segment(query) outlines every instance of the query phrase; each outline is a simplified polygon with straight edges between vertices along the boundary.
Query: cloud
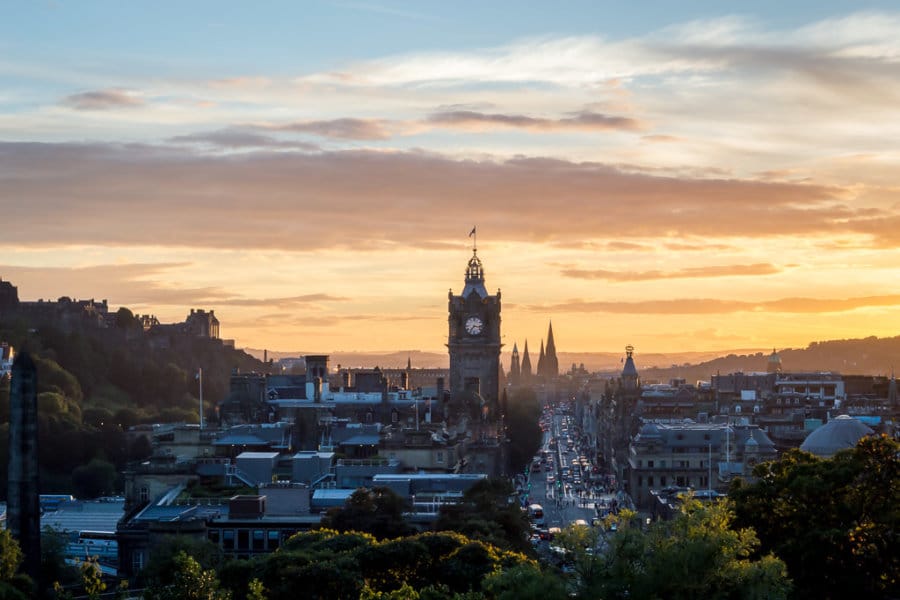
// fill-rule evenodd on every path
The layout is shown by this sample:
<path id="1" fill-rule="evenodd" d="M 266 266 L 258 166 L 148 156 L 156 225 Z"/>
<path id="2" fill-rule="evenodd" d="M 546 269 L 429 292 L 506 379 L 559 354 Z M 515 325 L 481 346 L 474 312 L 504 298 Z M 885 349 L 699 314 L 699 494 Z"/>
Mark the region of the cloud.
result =
<path id="1" fill-rule="evenodd" d="M 275 307 L 284 309 L 289 308 L 295 308 L 323 303 L 340 302 L 347 302 L 349 298 L 322 293 L 317 293 L 288 297 L 280 297 L 261 299 L 233 297 L 218 300 L 218 304 L 230 306 L 255 307 Z"/>
<path id="2" fill-rule="evenodd" d="M 361 140 L 365 141 L 389 139 L 392 135 L 385 121 L 381 120 L 350 118 L 338 118 L 340 119 L 304 121 L 275 125 L 266 125 L 266 129 L 277 131 L 287 131 L 311 134 L 323 137 L 344 140 Z"/>
<path id="3" fill-rule="evenodd" d="M 92 91 L 68 95 L 59 102 L 63 105 L 81 111 L 97 111 L 137 107 L 143 105 L 144 101 L 132 91 L 112 88 L 103 90 Z"/>
<path id="4" fill-rule="evenodd" d="M 264 298 L 248 298 L 216 286 L 190 287 L 164 282 L 179 278 L 179 271 L 191 267 L 190 262 L 174 263 L 151 263 L 107 264 L 82 267 L 31 267 L 0 265 L 0 276 L 18 287 L 20 300 L 55 299 L 62 294 L 77 298 L 113 298 L 127 306 L 231 306 L 291 310 L 299 308 L 313 308 L 327 303 L 346 302 L 350 298 L 324 293 L 314 293 L 295 296 Z"/>
<path id="5" fill-rule="evenodd" d="M 215 248 L 274 248 L 285 249 L 437 247 L 454 239 L 446 224 L 460 221 L 460 215 L 477 215 L 486 240 L 532 242 L 634 240 L 641 243 L 652 237 L 663 243 L 677 243 L 677 239 L 707 240 L 716 245 L 731 237 L 755 238 L 865 235 L 878 245 L 900 244 L 900 210 L 874 207 L 855 197 L 855 191 L 837 187 L 732 179 L 697 179 L 624 172 L 610 165 L 525 156 L 508 160 L 457 160 L 433 153 L 355 150 L 311 153 L 262 151 L 237 154 L 202 154 L 188 148 L 94 144 L 0 143 L 0 211 L 17 227 L 4 230 L 4 243 L 34 246 L 78 244 L 144 246 L 169 245 Z"/>
<path id="6" fill-rule="evenodd" d="M 561 274 L 566 277 L 594 280 L 604 280 L 620 282 L 630 282 L 666 279 L 699 278 L 768 275 L 780 273 L 782 269 L 774 265 L 766 263 L 759 263 L 746 265 L 733 265 L 698 267 L 687 268 L 671 271 L 654 270 L 639 272 L 598 270 L 592 270 L 568 268 L 562 270 Z"/>
<path id="7" fill-rule="evenodd" d="M 318 151 L 320 147 L 311 143 L 295 140 L 279 139 L 250 130 L 238 128 L 226 128 L 218 130 L 171 137 L 167 141 L 171 143 L 182 144 L 197 144 L 229 149 L 255 148 L 260 149 L 268 148 L 275 149 L 293 149 L 307 151 Z"/>
<path id="8" fill-rule="evenodd" d="M 528 310 L 542 312 L 595 313 L 672 315 L 683 314 L 725 314 L 747 312 L 762 313 L 813 314 L 844 312 L 865 308 L 892 307 L 900 303 L 900 295 L 884 295 L 837 299 L 795 297 L 757 302 L 703 298 L 693 298 L 623 302 L 575 299 L 556 304 L 522 306 Z"/>
<path id="9" fill-rule="evenodd" d="M 457 127 L 469 129 L 485 129 L 494 127 L 517 128 L 538 131 L 560 131 L 565 130 L 586 131 L 635 130 L 644 127 L 639 121 L 627 117 L 613 116 L 592 112 L 578 112 L 574 116 L 557 119 L 539 118 L 513 114 L 485 113 L 468 110 L 457 110 L 433 113 L 428 118 L 426 123 L 448 127 Z"/>

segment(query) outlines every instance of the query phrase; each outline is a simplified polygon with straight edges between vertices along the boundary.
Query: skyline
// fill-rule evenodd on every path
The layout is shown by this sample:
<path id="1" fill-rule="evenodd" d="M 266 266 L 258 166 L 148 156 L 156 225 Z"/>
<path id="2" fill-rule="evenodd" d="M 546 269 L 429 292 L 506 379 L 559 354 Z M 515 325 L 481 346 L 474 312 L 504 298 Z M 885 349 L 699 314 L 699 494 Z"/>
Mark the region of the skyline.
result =
<path id="1" fill-rule="evenodd" d="M 622 2 L 571 2 L 552 12 L 503 2 L 462 9 L 440 3 L 276 2 L 259 7 L 212 4 L 33 3 L 8 7 L 0 33 L 0 209 L 7 224 L 0 239 L 0 277 L 18 286 L 20 299 L 93 297 L 174 323 L 194 308 L 213 309 L 238 347 L 318 351 L 416 349 L 441 352 L 447 336 L 447 290 L 461 292 L 475 225 L 488 291 L 502 290 L 505 354 L 528 339 L 533 355 L 551 320 L 560 352 L 613 351 L 632 343 L 640 352 L 799 347 L 823 339 L 897 335 L 900 325 L 899 267 L 900 173 L 900 11 L 887 2 L 755 3 L 752 10 L 730 11 L 719 2 L 659 2 L 634 7 Z"/>

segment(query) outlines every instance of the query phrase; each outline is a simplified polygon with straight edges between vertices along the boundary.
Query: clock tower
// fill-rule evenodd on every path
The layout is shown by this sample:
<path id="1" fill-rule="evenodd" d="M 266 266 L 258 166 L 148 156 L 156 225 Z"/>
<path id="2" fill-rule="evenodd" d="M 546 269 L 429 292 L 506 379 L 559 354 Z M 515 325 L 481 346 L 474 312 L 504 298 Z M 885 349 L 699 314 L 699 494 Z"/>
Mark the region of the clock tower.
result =
<path id="1" fill-rule="evenodd" d="M 449 383 L 452 405 L 471 405 L 470 400 L 476 395 L 480 396 L 478 408 L 471 406 L 472 412 L 479 411 L 481 419 L 492 421 L 498 417 L 497 410 L 499 398 L 499 364 L 501 348 L 500 324 L 501 296 L 499 289 L 495 295 L 488 294 L 484 284 L 484 269 L 477 255 L 477 249 L 473 248 L 473 254 L 468 263 L 465 275 L 465 285 L 460 295 L 454 295 L 451 289 L 448 295 L 449 329 L 448 344 L 450 368 Z"/>

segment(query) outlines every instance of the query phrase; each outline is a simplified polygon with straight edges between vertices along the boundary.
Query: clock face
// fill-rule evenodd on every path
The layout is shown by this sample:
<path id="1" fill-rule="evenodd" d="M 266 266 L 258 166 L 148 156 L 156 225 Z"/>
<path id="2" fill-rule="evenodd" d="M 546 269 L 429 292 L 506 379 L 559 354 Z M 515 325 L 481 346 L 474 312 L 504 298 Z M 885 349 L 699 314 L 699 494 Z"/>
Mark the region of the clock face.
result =
<path id="1" fill-rule="evenodd" d="M 484 325 L 481 319 L 473 316 L 468 318 L 465 323 L 465 328 L 467 332 L 471 335 L 479 335 L 483 330 Z"/>

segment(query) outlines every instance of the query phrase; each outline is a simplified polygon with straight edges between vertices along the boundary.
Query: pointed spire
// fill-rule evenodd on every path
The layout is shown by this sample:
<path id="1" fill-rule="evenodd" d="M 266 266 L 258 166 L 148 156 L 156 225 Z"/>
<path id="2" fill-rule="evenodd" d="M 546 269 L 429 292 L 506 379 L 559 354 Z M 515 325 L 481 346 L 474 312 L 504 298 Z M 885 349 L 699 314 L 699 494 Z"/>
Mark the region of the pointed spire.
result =
<path id="1" fill-rule="evenodd" d="M 515 342 L 514 344 L 511 359 L 510 375 L 509 379 L 511 383 L 516 384 L 519 382 L 521 372 L 519 351 Z"/>
<path id="2" fill-rule="evenodd" d="M 537 374 L 540 378 L 545 376 L 545 354 L 543 340 L 541 340 L 540 352 L 537 365 Z"/>
<path id="3" fill-rule="evenodd" d="M 547 377 L 554 378 L 559 375 L 559 365 L 552 328 L 552 319 L 549 325 L 545 361 L 545 372 Z"/>
<path id="4" fill-rule="evenodd" d="M 411 358 L 408 354 L 408 359 L 406 369 L 407 371 L 411 370 Z"/>
<path id="5" fill-rule="evenodd" d="M 532 367 L 529 354 L 527 338 L 525 341 L 524 349 L 521 366 L 521 377 L 523 382 L 527 382 L 531 379 L 532 373 Z"/>

